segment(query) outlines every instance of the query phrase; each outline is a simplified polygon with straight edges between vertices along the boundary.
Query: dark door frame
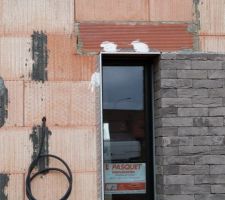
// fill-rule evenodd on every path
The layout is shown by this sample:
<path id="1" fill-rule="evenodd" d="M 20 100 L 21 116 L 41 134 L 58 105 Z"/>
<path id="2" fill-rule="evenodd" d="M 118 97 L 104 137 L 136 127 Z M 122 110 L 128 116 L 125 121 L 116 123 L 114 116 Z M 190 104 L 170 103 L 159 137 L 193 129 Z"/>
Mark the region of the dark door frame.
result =
<path id="1" fill-rule="evenodd" d="M 154 168 L 155 164 L 154 159 L 155 161 L 155 147 L 154 136 L 155 138 L 154 131 L 154 117 L 153 104 L 154 100 L 153 95 L 154 94 L 153 87 L 153 67 L 154 59 L 157 59 L 159 57 L 159 53 L 153 54 L 130 54 L 121 53 L 123 54 L 112 53 L 114 54 L 106 53 L 102 53 L 100 57 L 101 59 L 101 67 L 108 66 L 144 66 L 144 105 L 145 115 L 146 135 L 145 133 L 147 150 L 146 163 L 146 200 L 154 200 L 156 191 L 155 186 L 155 170 Z M 102 195 L 104 200 L 104 193 Z M 104 184 L 104 178 L 103 180 L 103 186 Z M 104 173 L 101 174 L 104 176 Z M 104 187 L 102 191 L 104 191 Z"/>

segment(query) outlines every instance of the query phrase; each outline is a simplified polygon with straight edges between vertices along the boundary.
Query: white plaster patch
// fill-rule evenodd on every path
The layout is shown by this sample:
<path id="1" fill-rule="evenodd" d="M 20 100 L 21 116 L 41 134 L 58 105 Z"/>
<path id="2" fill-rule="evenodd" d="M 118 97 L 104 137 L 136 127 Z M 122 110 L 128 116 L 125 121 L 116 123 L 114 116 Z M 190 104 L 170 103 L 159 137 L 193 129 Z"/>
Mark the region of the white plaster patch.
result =
<path id="1" fill-rule="evenodd" d="M 135 52 L 149 52 L 149 48 L 147 44 L 144 43 L 139 41 L 140 40 L 136 40 L 132 42 L 131 41 L 131 45 L 132 45 Z"/>
<path id="2" fill-rule="evenodd" d="M 96 72 L 92 74 L 91 79 L 89 86 L 90 89 L 91 87 L 91 90 L 93 93 L 95 88 L 100 86 L 100 73 L 98 72 Z"/>
<path id="3" fill-rule="evenodd" d="M 104 48 L 103 49 L 103 51 L 108 52 L 117 52 L 118 51 L 117 48 L 117 44 L 113 43 L 114 42 L 105 41 L 101 43 L 100 47 Z"/>

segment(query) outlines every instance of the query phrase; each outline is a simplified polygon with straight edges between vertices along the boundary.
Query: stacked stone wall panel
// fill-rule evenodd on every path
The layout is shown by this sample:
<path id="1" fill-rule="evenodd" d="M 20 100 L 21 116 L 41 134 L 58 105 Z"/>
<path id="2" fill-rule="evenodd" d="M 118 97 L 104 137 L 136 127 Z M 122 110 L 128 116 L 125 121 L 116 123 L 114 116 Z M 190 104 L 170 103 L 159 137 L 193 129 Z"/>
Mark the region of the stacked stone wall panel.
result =
<path id="1" fill-rule="evenodd" d="M 224 105 L 225 101 L 225 74 L 224 69 L 225 55 L 217 54 L 191 53 L 189 54 L 164 53 L 161 57 L 155 75 L 155 100 L 157 103 L 155 109 L 155 120 L 156 168 L 156 182 L 157 200 L 221 200 L 225 199 L 225 109 Z"/>

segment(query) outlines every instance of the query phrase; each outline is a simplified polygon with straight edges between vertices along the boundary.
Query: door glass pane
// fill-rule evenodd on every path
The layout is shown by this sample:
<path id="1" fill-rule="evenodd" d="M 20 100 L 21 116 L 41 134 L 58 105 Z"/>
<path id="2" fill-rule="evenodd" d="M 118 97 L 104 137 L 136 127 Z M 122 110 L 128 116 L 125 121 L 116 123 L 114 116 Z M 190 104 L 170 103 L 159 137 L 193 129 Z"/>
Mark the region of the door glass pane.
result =
<path id="1" fill-rule="evenodd" d="M 104 67 L 103 70 L 103 92 L 104 90 L 103 97 L 103 109 L 124 110 L 143 110 L 143 67 Z"/>
<path id="2" fill-rule="evenodd" d="M 104 142 L 104 170 L 105 192 L 105 200 L 144 200 L 146 195 L 146 157 L 145 120 L 144 91 L 144 66 L 132 66 L 128 67 L 124 66 L 108 66 L 103 68 L 103 100 Z"/>

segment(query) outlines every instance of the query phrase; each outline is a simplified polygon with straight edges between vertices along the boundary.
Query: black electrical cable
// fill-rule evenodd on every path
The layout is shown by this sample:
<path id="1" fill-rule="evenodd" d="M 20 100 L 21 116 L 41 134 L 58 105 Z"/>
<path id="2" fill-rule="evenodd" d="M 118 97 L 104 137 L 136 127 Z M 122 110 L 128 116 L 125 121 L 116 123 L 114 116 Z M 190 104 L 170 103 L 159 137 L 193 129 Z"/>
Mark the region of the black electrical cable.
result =
<path id="1" fill-rule="evenodd" d="M 50 171 L 56 171 L 64 175 L 66 178 L 69 184 L 68 188 L 66 192 L 60 199 L 61 200 L 67 200 L 71 193 L 72 189 L 72 184 L 73 180 L 72 173 L 68 165 L 64 160 L 57 156 L 49 154 L 42 154 L 42 150 L 44 145 L 45 138 L 46 124 L 46 118 L 44 117 L 42 118 L 41 137 L 41 141 L 39 151 L 37 156 L 31 163 L 29 167 L 26 179 L 26 194 L 29 200 L 38 200 L 32 195 L 31 184 L 32 180 L 39 175 L 44 174 Z M 32 173 L 34 169 L 37 165 L 40 159 L 47 158 L 53 158 L 61 162 L 65 167 L 67 171 L 65 171 L 59 168 L 49 167 L 43 169 L 35 173 Z"/>

